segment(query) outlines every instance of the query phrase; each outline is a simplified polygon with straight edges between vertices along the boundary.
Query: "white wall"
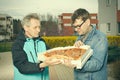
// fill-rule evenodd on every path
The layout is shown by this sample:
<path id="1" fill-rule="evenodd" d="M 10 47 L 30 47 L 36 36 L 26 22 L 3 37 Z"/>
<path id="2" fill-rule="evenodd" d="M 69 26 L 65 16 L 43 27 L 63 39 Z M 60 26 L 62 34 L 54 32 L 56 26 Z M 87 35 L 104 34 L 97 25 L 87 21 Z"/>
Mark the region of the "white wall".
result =
<path id="1" fill-rule="evenodd" d="M 118 10 L 120 10 L 120 0 L 118 0 Z"/>
<path id="2" fill-rule="evenodd" d="M 117 29 L 118 31 L 117 24 L 117 14 L 116 16 L 117 7 L 116 2 L 117 4 L 117 0 L 108 0 L 110 1 L 110 5 L 107 5 L 106 0 L 98 0 L 98 18 L 99 24 L 98 25 L 100 30 L 106 34 L 107 35 L 117 35 L 118 33 Z M 108 29 L 108 24 L 110 24 L 109 27 Z"/>

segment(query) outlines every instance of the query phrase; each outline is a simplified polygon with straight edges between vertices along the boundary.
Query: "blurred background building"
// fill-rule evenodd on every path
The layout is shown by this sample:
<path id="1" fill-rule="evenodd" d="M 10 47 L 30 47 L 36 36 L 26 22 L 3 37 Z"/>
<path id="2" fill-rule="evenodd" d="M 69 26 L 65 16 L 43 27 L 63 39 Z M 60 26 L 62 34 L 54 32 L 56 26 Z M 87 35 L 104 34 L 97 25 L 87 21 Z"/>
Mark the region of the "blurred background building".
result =
<path id="1" fill-rule="evenodd" d="M 13 18 L 10 16 L 6 14 L 0 14 L 0 41 L 5 40 L 10 40 L 13 36 Z"/>

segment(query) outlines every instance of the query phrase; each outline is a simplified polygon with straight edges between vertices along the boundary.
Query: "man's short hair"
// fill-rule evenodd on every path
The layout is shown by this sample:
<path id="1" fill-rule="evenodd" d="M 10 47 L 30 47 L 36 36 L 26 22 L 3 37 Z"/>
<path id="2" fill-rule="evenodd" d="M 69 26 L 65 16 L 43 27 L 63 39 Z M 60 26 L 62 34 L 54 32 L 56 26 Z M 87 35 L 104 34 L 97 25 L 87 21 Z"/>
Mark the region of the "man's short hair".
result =
<path id="1" fill-rule="evenodd" d="M 86 19 L 90 19 L 90 15 L 88 11 L 84 9 L 80 8 L 76 10 L 75 10 L 71 18 L 72 19 L 72 23 L 73 23 L 76 21 L 74 20 L 81 17 L 83 21 L 88 20 Z"/>
<path id="2" fill-rule="evenodd" d="M 24 25 L 29 26 L 30 26 L 30 21 L 31 19 L 35 19 L 40 21 L 40 19 L 37 13 L 31 13 L 27 15 L 23 18 L 23 19 L 21 23 L 23 27 Z"/>

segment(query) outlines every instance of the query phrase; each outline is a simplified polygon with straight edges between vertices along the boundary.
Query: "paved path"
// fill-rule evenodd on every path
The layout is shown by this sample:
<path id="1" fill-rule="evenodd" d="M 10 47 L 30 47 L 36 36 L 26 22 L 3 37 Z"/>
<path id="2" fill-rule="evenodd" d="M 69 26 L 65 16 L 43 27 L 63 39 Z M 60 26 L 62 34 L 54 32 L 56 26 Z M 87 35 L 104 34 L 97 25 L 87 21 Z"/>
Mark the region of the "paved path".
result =
<path id="1" fill-rule="evenodd" d="M 10 52 L 3 52 L 5 53 L 0 53 L 0 80 L 13 80 L 13 68 L 12 61 L 12 57 Z"/>
<path id="2" fill-rule="evenodd" d="M 11 52 L 3 52 L 5 53 L 0 53 L 0 80 L 13 80 L 13 74 L 14 76 L 13 72 L 13 68 L 12 59 Z M 108 65 L 108 71 L 109 75 L 108 76 L 108 80 L 116 80 L 111 76 L 115 73 L 112 73 L 111 68 L 110 70 L 111 65 Z"/>

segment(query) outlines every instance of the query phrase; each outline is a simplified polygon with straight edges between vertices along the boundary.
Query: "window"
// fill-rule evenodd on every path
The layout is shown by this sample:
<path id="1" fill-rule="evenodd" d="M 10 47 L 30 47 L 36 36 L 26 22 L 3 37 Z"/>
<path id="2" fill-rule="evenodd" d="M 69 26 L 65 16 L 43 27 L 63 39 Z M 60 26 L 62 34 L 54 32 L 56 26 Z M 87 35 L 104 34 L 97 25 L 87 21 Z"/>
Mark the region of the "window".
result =
<path id="1" fill-rule="evenodd" d="M 106 7 L 109 7 L 111 4 L 111 0 L 106 0 Z"/>
<path id="2" fill-rule="evenodd" d="M 120 22 L 118 22 L 118 32 L 120 35 Z"/>
<path id="3" fill-rule="evenodd" d="M 71 16 L 63 16 L 63 19 L 71 19 Z"/>
<path id="4" fill-rule="evenodd" d="M 111 32 L 111 24 L 109 23 L 107 23 L 107 32 Z"/>
<path id="5" fill-rule="evenodd" d="M 0 17 L 0 20 L 3 21 L 6 19 L 4 17 Z"/>
<path id="6" fill-rule="evenodd" d="M 65 23 L 64 26 L 73 26 L 69 23 Z"/>

